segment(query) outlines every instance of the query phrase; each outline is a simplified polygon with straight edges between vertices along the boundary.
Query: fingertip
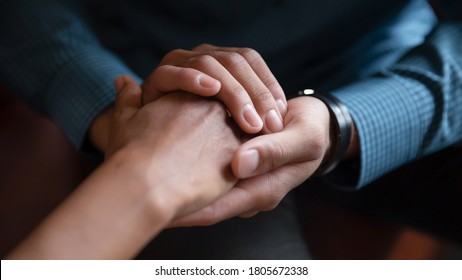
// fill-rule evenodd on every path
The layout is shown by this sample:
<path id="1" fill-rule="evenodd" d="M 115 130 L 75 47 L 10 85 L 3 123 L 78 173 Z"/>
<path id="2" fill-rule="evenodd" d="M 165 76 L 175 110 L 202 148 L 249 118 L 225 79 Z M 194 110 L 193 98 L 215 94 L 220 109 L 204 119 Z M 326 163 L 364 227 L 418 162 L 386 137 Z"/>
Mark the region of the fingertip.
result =
<path id="1" fill-rule="evenodd" d="M 279 111 L 282 116 L 286 116 L 285 115 L 287 112 L 287 103 L 280 99 L 278 99 L 277 101 L 276 99 L 276 103 L 278 107 L 278 109 Z"/>
<path id="2" fill-rule="evenodd" d="M 216 94 L 220 91 L 221 87 L 221 85 L 220 81 L 216 79 L 204 74 L 200 74 L 197 78 L 199 86 L 200 86 L 204 89 L 208 90 L 211 94 L 212 95 Z"/>
<path id="3" fill-rule="evenodd" d="M 282 131 L 284 127 L 281 115 L 274 109 L 270 109 L 272 110 L 268 111 L 265 117 L 265 123 L 267 130 L 274 133 Z"/>
<path id="4" fill-rule="evenodd" d="M 125 78 L 124 76 L 120 76 L 116 78 L 115 83 L 115 88 L 118 93 L 121 92 L 125 84 Z"/>
<path id="5" fill-rule="evenodd" d="M 231 161 L 231 168 L 232 172 L 236 178 L 241 179 L 239 172 L 239 159 L 240 153 L 239 155 L 239 151 L 240 150 L 236 151 Z"/>
<path id="6" fill-rule="evenodd" d="M 256 111 L 254 106 L 250 103 L 248 103 L 243 107 L 242 112 L 242 116 L 244 123 L 249 127 L 246 130 L 247 133 L 258 133 L 263 127 L 263 121 Z"/>
<path id="7" fill-rule="evenodd" d="M 139 85 L 137 83 L 132 77 L 125 75 L 116 78 L 115 82 L 115 86 L 117 93 L 121 93 L 125 91 L 132 94 L 136 95 L 141 93 L 141 89 Z"/>
<path id="8" fill-rule="evenodd" d="M 115 111 L 120 115 L 127 115 L 123 112 L 130 108 L 137 108 L 141 107 L 141 94 L 142 92 L 140 87 L 134 79 L 128 76 L 121 76 L 115 79 L 115 85 L 117 92 L 115 103 Z"/>
<path id="9" fill-rule="evenodd" d="M 235 176 L 241 179 L 248 178 L 256 175 L 256 171 L 257 171 L 260 164 L 260 157 L 259 152 L 255 149 L 248 149 L 250 150 L 238 151 L 231 163 L 232 170 Z"/>

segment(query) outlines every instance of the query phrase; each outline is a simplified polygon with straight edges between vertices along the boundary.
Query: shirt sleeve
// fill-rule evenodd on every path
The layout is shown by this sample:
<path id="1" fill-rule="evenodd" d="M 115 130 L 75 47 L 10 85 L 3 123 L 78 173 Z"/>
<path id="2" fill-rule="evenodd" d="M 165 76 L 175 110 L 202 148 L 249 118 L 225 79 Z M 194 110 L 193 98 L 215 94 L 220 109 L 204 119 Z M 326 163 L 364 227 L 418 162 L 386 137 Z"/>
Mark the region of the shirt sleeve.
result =
<path id="1" fill-rule="evenodd" d="M 90 124 L 97 115 L 114 101 L 115 93 L 113 84 L 116 77 L 123 74 L 132 76 L 140 81 L 138 77 L 115 55 L 103 47 L 87 25 L 85 20 L 85 16 L 79 1 L 65 0 L 45 0 L 41 1 L 19 0 L 0 1 L 0 79 L 10 87 L 12 91 L 41 112 L 51 117 L 71 140 L 76 147 L 81 147 Z"/>
<path id="2" fill-rule="evenodd" d="M 371 182 L 394 169 L 415 159 L 439 150 L 462 140 L 462 23 L 456 19 L 440 23 L 427 37 L 424 43 L 410 51 L 395 64 L 369 78 L 336 90 L 332 93 L 348 107 L 356 125 L 360 142 L 360 168 L 356 168 L 357 173 L 354 180 L 342 183 L 349 189 L 357 189 Z M 329 178 L 342 177 L 348 168 L 344 164 L 330 175 Z"/>

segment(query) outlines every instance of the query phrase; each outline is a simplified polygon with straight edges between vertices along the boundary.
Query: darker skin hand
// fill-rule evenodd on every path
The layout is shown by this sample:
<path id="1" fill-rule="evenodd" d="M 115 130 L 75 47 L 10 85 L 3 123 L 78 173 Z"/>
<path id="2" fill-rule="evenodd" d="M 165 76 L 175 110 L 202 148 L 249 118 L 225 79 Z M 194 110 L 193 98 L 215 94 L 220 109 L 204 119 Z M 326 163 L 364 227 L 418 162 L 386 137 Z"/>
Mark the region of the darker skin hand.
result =
<path id="1" fill-rule="evenodd" d="M 284 120 L 284 130 L 278 133 L 258 136 L 241 145 L 232 160 L 232 168 L 235 175 L 241 179 L 231 190 L 212 204 L 197 212 L 174 221 L 170 226 L 183 226 L 210 225 L 237 216 L 250 217 L 261 211 L 269 211 L 275 208 L 287 193 L 310 177 L 320 165 L 330 146 L 329 126 L 330 122 L 329 112 L 323 102 L 313 97 L 299 97 L 289 101 L 287 114 Z"/>

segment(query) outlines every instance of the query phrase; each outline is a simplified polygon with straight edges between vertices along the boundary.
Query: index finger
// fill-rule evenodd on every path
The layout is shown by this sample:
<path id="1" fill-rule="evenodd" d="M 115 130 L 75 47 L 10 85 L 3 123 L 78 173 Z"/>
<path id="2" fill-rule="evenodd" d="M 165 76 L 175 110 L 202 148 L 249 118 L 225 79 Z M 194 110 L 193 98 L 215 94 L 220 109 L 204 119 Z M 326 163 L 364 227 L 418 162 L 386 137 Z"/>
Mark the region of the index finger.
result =
<path id="1" fill-rule="evenodd" d="M 193 49 L 195 51 L 219 51 L 234 52 L 239 54 L 245 58 L 253 70 L 266 87 L 267 87 L 275 99 L 278 106 L 279 111 L 283 117 L 287 111 L 287 100 L 283 90 L 279 83 L 262 57 L 258 52 L 250 48 L 221 47 L 208 44 L 203 44 L 198 46 Z"/>

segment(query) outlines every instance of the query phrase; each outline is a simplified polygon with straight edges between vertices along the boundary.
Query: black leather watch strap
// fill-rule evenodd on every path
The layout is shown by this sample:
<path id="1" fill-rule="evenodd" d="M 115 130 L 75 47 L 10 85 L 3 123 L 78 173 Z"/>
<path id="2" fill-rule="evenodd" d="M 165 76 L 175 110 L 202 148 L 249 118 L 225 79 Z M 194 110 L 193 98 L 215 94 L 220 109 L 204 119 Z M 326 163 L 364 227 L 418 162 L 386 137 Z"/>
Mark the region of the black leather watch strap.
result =
<path id="1" fill-rule="evenodd" d="M 330 113 L 331 125 L 331 144 L 329 153 L 325 157 L 319 168 L 315 173 L 315 175 L 324 175 L 332 171 L 345 156 L 351 141 L 351 135 L 353 126 L 353 122 L 350 114 L 348 110 L 338 99 L 331 95 L 327 94 L 320 94 L 310 89 L 306 89 L 298 92 L 298 96 L 307 96 L 314 97 L 322 101 L 327 107 Z"/>

